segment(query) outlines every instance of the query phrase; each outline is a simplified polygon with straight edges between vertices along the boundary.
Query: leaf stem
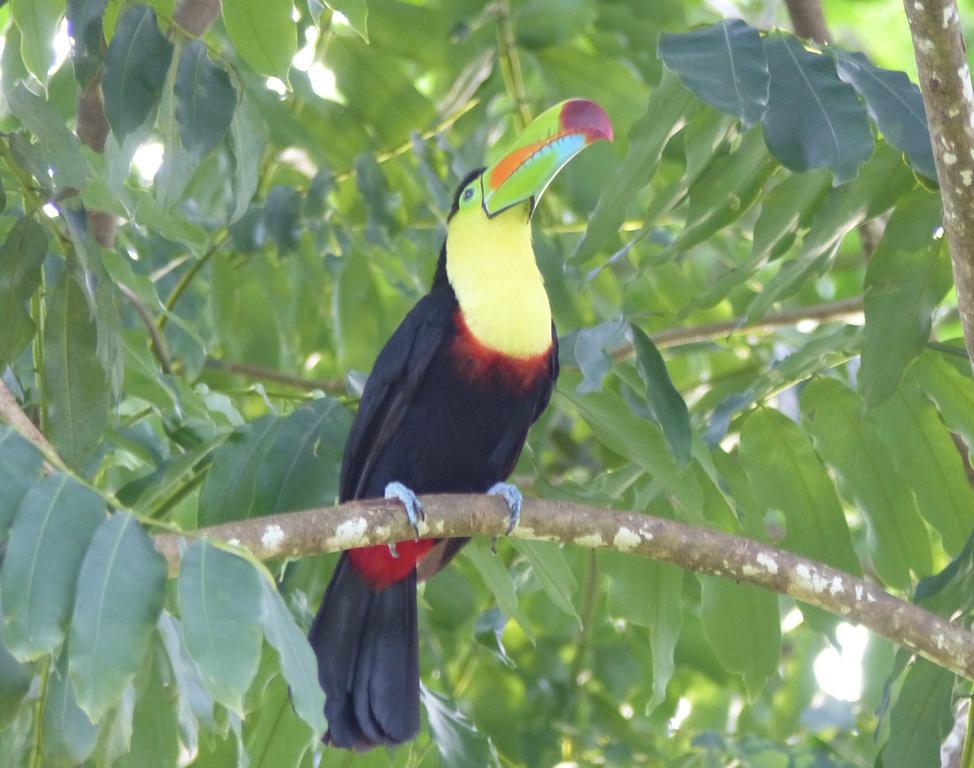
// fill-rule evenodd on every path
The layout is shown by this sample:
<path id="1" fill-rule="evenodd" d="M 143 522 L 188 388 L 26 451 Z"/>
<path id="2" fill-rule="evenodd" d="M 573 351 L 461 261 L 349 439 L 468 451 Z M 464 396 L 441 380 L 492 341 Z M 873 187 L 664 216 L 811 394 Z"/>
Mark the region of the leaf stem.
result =
<path id="1" fill-rule="evenodd" d="M 30 768 L 43 768 L 42 760 L 43 746 L 43 717 L 48 695 L 51 660 L 51 656 L 45 656 L 40 663 L 40 675 L 39 694 L 34 706 L 34 735 L 29 762 Z"/>

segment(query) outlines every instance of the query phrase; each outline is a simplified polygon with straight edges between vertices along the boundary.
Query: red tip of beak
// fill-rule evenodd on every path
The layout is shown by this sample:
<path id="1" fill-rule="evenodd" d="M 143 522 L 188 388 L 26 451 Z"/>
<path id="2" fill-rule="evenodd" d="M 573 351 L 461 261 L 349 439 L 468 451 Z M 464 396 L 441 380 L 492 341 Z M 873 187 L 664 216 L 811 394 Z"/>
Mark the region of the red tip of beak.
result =
<path id="1" fill-rule="evenodd" d="M 613 138 L 613 129 L 607 113 L 597 104 L 591 100 L 581 99 L 575 99 L 565 102 L 560 114 L 560 123 L 562 130 L 568 133 L 584 133 L 587 144 L 602 139 L 612 142 Z"/>

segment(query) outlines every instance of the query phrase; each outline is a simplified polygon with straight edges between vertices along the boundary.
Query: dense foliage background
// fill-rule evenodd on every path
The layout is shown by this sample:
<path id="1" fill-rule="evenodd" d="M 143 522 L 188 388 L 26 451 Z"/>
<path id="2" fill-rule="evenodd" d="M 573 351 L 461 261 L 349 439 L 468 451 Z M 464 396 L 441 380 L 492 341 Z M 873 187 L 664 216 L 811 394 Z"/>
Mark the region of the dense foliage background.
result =
<path id="1" fill-rule="evenodd" d="M 934 766 L 971 684 L 822 613 L 761 590 L 616 553 L 521 542 L 473 545 L 420 593 L 425 727 L 415 744 L 362 756 L 320 751 L 321 701 L 303 634 L 328 578 L 334 554 L 265 566 L 220 542 L 190 544 L 177 579 L 169 579 L 148 534 L 333 503 L 344 436 L 374 354 L 430 281 L 454 184 L 544 107 L 573 95 L 595 99 L 611 114 L 618 139 L 585 152 L 554 182 L 535 219 L 535 245 L 562 338 L 563 374 L 551 406 L 534 430 L 514 478 L 527 493 L 667 516 L 765 540 L 860 575 L 970 624 L 974 505 L 967 452 L 974 446 L 974 381 L 962 346 L 925 122 L 915 78 L 905 18 L 894 0 L 824 3 L 839 48 L 805 46 L 789 32 L 783 3 L 664 0 L 430 0 L 229 0 L 199 39 L 173 23 L 174 0 L 14 0 L 0 5 L 2 117 L 0 144 L 0 368 L 6 385 L 57 450 L 46 460 L 11 428 L 0 426 L 0 765 L 273 766 L 581 765 Z M 110 131 L 100 146 L 101 93 Z"/>

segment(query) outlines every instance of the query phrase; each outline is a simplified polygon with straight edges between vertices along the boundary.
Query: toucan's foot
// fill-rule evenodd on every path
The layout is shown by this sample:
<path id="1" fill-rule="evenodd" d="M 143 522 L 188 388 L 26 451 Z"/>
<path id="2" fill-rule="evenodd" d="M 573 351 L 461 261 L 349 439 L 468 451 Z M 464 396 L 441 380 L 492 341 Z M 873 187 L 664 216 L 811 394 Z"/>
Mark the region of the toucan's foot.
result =
<path id="1" fill-rule="evenodd" d="M 523 499 L 522 495 L 515 485 L 502 482 L 498 482 L 491 487 L 487 492 L 488 495 L 493 495 L 500 496 L 504 499 L 510 510 L 509 522 L 506 532 L 508 536 L 515 529 L 519 522 Z"/>
<path id="2" fill-rule="evenodd" d="M 400 482 L 391 482 L 386 485 L 384 493 L 387 499 L 398 499 L 405 507 L 407 518 L 415 533 L 416 540 L 420 539 L 419 522 L 425 519 L 425 513 L 421 503 L 414 492 Z M 393 556 L 398 556 L 393 547 Z"/>

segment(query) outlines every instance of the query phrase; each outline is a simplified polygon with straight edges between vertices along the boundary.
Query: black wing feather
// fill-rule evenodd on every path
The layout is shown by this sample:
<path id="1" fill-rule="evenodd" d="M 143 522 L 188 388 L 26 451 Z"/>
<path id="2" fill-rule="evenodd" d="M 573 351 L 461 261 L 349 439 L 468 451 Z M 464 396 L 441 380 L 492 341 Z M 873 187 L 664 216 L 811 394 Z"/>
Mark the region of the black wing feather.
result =
<path id="1" fill-rule="evenodd" d="M 365 388 L 346 446 L 340 476 L 340 501 L 361 498 L 377 459 L 398 428 L 432 360 L 447 334 L 452 322 L 452 298 L 433 292 L 421 299 L 405 318 L 378 356 Z"/>

